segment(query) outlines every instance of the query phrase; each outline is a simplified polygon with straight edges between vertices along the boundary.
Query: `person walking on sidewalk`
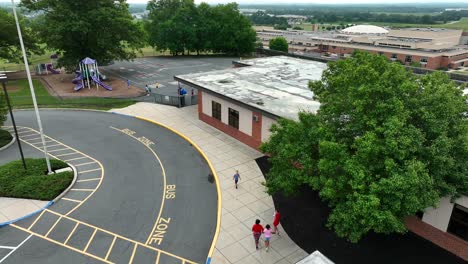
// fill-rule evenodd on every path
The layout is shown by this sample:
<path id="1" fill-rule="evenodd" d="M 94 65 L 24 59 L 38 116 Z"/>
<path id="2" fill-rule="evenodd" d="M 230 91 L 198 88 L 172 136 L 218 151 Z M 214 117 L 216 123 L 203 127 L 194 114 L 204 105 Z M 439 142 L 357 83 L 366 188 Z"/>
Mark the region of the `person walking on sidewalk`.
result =
<path id="1" fill-rule="evenodd" d="M 269 224 L 268 223 L 265 227 L 264 231 L 265 243 L 266 251 L 268 252 L 269 250 L 270 240 L 273 233 Z"/>
<path id="2" fill-rule="evenodd" d="M 279 236 L 278 224 L 279 226 L 280 221 L 280 217 L 281 217 L 280 213 L 278 209 L 275 210 L 275 211 L 273 223 L 274 229 L 274 233 L 278 234 Z"/>
<path id="3" fill-rule="evenodd" d="M 238 182 L 240 178 L 241 178 L 239 173 L 237 169 L 236 172 L 233 176 L 233 179 L 235 183 L 235 188 L 238 189 Z"/>
<path id="4" fill-rule="evenodd" d="M 131 85 L 131 82 L 128 78 L 127 80 L 127 88 L 129 89 Z"/>
<path id="5" fill-rule="evenodd" d="M 257 251 L 259 248 L 259 240 L 262 233 L 264 229 L 262 225 L 260 224 L 260 220 L 258 219 L 256 219 L 255 223 L 252 227 L 252 230 L 256 247 Z"/>

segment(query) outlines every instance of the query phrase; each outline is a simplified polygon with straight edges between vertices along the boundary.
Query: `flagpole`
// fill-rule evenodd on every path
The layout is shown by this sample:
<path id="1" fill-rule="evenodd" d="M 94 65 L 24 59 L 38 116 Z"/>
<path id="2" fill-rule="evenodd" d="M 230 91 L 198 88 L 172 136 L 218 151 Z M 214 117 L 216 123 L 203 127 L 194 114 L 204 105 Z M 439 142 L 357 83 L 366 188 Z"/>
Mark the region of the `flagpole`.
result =
<path id="1" fill-rule="evenodd" d="M 39 129 L 42 143 L 45 157 L 49 174 L 53 173 L 52 172 L 49 158 L 45 141 L 45 138 L 43 132 L 42 123 L 40 117 L 39 110 L 37 104 L 35 93 L 32 81 L 31 75 L 27 58 L 23 41 L 21 30 L 18 19 L 15 6 L 14 0 L 11 0 L 13 6 L 12 6 L 15 19 L 19 38 L 22 51 L 23 55 L 23 58 L 27 76 L 30 89 L 34 107 L 37 119 Z"/>

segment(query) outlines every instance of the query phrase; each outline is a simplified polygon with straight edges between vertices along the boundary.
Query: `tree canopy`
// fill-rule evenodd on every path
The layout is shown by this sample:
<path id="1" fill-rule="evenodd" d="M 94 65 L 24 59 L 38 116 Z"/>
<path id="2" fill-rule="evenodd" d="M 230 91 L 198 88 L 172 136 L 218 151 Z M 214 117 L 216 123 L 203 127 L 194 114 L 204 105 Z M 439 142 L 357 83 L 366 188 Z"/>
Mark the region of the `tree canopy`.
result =
<path id="1" fill-rule="evenodd" d="M 45 43 L 49 49 L 58 51 L 62 55 L 59 59 L 59 64 L 73 70 L 81 58 L 90 57 L 102 64 L 106 64 L 114 60 L 128 60 L 136 57 L 136 51 L 144 45 L 145 34 L 141 26 L 134 22 L 128 10 L 128 5 L 125 0 L 97 0 L 91 1 L 59 0 L 43 0 L 39 1 L 31 0 L 22 0 L 22 5 L 30 10 L 43 12 L 43 16 L 38 20 L 37 28 L 40 34 L 40 39 Z"/>
<path id="2" fill-rule="evenodd" d="M 318 191 L 322 199 L 328 203 L 332 211 L 328 219 L 328 226 L 334 229 L 338 235 L 355 242 L 370 231 L 380 233 L 405 232 L 404 219 L 436 204 L 441 197 L 455 196 L 468 192 L 468 127 L 466 116 L 468 110 L 467 99 L 462 90 L 449 80 L 448 75 L 438 72 L 418 78 L 396 63 L 389 63 L 384 57 L 357 52 L 350 59 L 331 62 L 319 81 L 310 82 L 310 86 L 321 106 L 317 114 L 301 113 L 298 121 L 282 120 L 272 128 L 273 133 L 269 141 L 261 147 L 264 152 L 271 154 L 272 167 L 266 184 L 270 193 L 281 192 L 292 194 L 305 184 Z"/>
<path id="3" fill-rule="evenodd" d="M 277 37 L 269 40 L 269 49 L 278 51 L 287 52 L 288 52 L 288 41 L 283 37 Z"/>
<path id="4" fill-rule="evenodd" d="M 14 16 L 6 11 L 0 8 L 0 59 L 4 59 L 9 61 L 17 63 L 22 61 L 22 54 L 15 21 Z M 40 54 L 44 53 L 37 41 L 37 37 L 34 31 L 31 30 L 31 28 L 27 26 L 27 21 L 23 19 L 23 17 L 19 16 L 19 20 L 22 33 L 23 40 L 28 57 L 32 54 Z"/>
<path id="5" fill-rule="evenodd" d="M 235 3 L 213 6 L 203 3 L 197 6 L 195 5 L 193 0 L 152 0 L 148 2 L 149 17 L 150 21 L 147 25 L 147 29 L 149 33 L 150 44 L 155 48 L 162 51 L 168 50 L 175 55 L 187 52 L 216 52 L 234 54 L 243 54 L 252 52 L 255 48 L 256 34 L 252 28 L 248 19 L 239 13 L 238 7 Z"/>

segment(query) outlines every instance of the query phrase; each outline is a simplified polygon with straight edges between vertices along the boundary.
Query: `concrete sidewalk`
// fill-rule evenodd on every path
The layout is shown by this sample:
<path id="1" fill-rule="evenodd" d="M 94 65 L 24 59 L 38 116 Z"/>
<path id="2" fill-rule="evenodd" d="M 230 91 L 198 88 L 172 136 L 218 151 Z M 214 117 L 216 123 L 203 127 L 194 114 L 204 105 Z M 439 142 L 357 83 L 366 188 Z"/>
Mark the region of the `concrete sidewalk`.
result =
<path id="1" fill-rule="evenodd" d="M 0 197 L 0 227 L 7 223 L 13 222 L 44 208 L 49 202 L 45 201 L 26 199 L 12 198 Z"/>
<path id="2" fill-rule="evenodd" d="M 251 230 L 252 225 L 257 217 L 264 226 L 273 222 L 274 207 L 272 198 L 265 192 L 265 188 L 261 183 L 265 180 L 255 161 L 262 154 L 203 122 L 198 119 L 197 106 L 192 106 L 179 109 L 174 107 L 148 103 L 138 103 L 127 108 L 111 110 L 113 112 L 144 117 L 166 125 L 180 132 L 190 138 L 203 150 L 214 166 L 219 178 L 222 195 L 222 208 L 221 229 L 212 260 L 214 264 L 234 263 L 253 264 L 260 263 L 264 264 L 275 263 L 282 264 L 295 263 L 309 255 L 294 243 L 280 226 L 281 236 L 273 235 L 269 252 L 265 251 L 263 243 L 261 250 L 256 250 Z M 235 190 L 232 176 L 237 168 L 241 176 L 239 188 Z"/>

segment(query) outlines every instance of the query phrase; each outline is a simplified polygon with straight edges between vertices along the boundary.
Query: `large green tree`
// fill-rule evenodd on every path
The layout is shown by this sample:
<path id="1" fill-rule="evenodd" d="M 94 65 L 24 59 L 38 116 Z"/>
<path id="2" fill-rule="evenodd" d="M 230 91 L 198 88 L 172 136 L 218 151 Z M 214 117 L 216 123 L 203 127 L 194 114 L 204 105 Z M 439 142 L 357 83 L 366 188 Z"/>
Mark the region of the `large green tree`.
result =
<path id="1" fill-rule="evenodd" d="M 8 13 L 6 10 L 0 8 L 0 59 L 8 60 L 9 62 L 13 62 L 18 63 L 22 61 L 22 54 L 15 21 L 13 14 Z M 41 54 L 44 52 L 37 41 L 37 36 L 35 32 L 28 26 L 28 22 L 21 16 L 19 16 L 20 25 L 22 33 L 24 45 L 28 56 L 32 54 Z"/>
<path id="2" fill-rule="evenodd" d="M 169 50 L 175 55 L 187 52 L 217 52 L 235 54 L 243 54 L 253 52 L 255 47 L 256 34 L 247 18 L 240 14 L 237 4 L 218 5 L 213 7 L 205 3 L 196 6 L 193 0 L 151 0 L 148 4 L 150 22 L 147 26 L 150 38 L 150 44 L 155 48 L 162 51 Z"/>
<path id="3" fill-rule="evenodd" d="M 328 220 L 328 226 L 334 229 L 338 235 L 355 242 L 370 231 L 380 233 L 405 232 L 404 219 L 436 204 L 441 197 L 454 196 L 468 192 L 468 126 L 466 116 L 468 112 L 467 96 L 463 96 L 463 91 L 444 74 L 439 72 L 417 78 L 398 63 L 389 63 L 384 57 L 358 52 L 350 59 L 329 63 L 329 67 L 324 72 L 320 81 L 311 82 L 310 87 L 321 104 L 320 110 L 314 118 L 311 113 L 301 113 L 299 122 L 282 121 L 275 127 L 270 141 L 262 146 L 262 150 L 271 154 L 273 167 L 268 177 L 267 186 L 271 192 L 282 191 L 289 193 L 297 192 L 297 187 L 306 184 L 318 191 L 322 199 L 328 203 L 332 210 Z M 304 122 L 315 119 L 319 122 Z"/>
<path id="4" fill-rule="evenodd" d="M 58 51 L 62 55 L 59 60 L 59 64 L 73 70 L 81 58 L 88 57 L 95 58 L 100 64 L 106 64 L 114 60 L 128 60 L 136 57 L 136 51 L 144 45 L 145 34 L 137 23 L 133 21 L 128 9 L 128 5 L 125 0 L 101 0 L 87 1 L 65 0 L 22 0 L 22 4 L 30 10 L 43 12 L 43 16 L 37 24 L 41 39 L 49 49 Z"/>
<path id="5" fill-rule="evenodd" d="M 289 46 L 287 40 L 283 37 L 277 37 L 269 40 L 269 49 L 278 51 L 287 52 L 288 52 L 289 48 Z"/>

